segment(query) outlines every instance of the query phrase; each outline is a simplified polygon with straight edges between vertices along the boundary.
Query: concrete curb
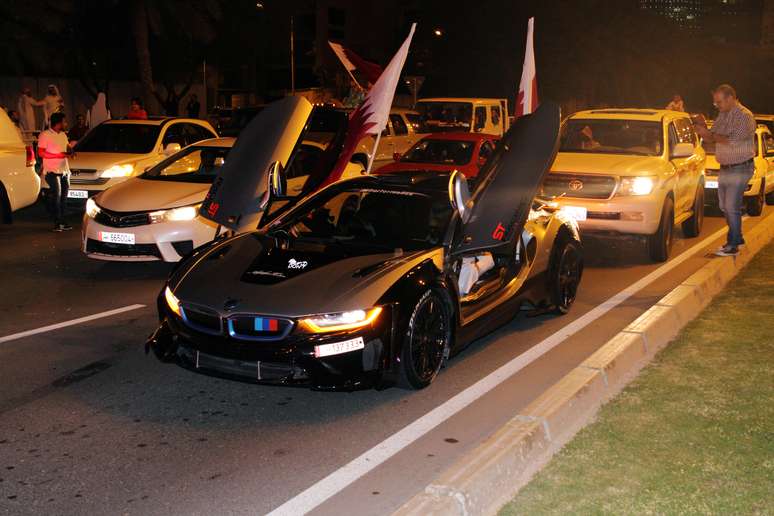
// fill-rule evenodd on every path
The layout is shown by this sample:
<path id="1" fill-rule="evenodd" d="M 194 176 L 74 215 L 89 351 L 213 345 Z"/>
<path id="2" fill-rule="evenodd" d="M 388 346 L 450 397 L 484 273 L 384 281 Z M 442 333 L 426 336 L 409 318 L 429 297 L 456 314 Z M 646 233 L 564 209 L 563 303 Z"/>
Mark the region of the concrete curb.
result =
<path id="1" fill-rule="evenodd" d="M 745 234 L 747 244 L 735 258 L 712 260 L 678 286 L 564 377 L 537 398 L 492 435 L 446 470 L 421 492 L 408 501 L 393 514 L 402 516 L 437 515 L 495 515 L 562 446 L 593 418 L 600 406 L 622 390 L 625 385 L 698 314 L 750 260 L 761 249 L 774 238 L 774 215 Z"/>

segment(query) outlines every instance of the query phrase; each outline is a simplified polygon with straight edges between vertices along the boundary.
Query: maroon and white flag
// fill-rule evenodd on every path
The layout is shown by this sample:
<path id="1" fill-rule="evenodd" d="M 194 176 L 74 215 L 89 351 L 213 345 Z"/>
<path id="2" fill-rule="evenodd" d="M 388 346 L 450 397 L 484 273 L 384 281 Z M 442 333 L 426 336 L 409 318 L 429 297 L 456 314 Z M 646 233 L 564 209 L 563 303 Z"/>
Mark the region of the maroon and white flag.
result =
<path id="1" fill-rule="evenodd" d="M 528 20 L 528 29 L 524 62 L 520 84 L 516 102 L 515 116 L 519 117 L 524 115 L 533 113 L 536 109 L 538 105 L 538 100 L 535 59 L 534 52 L 534 16 Z"/>
<path id="2" fill-rule="evenodd" d="M 330 46 L 352 78 L 355 83 L 360 87 L 352 72 L 356 70 L 360 72 L 370 84 L 375 84 L 383 71 L 382 67 L 377 64 L 368 61 L 362 58 L 354 52 L 344 47 L 340 44 L 328 41 Z"/>
<path id="3" fill-rule="evenodd" d="M 416 25 L 413 23 L 409 35 L 366 96 L 362 103 L 350 115 L 346 136 L 342 151 L 331 173 L 321 186 L 325 186 L 339 180 L 358 144 L 367 135 L 374 135 L 378 138 L 371 156 L 376 152 L 379 137 L 386 126 L 397 86 L 409 49 Z M 372 159 L 369 163 L 369 171 L 371 165 Z"/>

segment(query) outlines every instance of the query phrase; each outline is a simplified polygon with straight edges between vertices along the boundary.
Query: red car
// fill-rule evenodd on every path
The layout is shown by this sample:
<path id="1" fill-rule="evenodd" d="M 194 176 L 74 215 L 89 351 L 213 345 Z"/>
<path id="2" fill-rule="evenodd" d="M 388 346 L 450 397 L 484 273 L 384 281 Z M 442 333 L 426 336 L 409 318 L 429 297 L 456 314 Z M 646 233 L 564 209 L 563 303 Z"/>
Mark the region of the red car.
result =
<path id="1" fill-rule="evenodd" d="M 461 132 L 457 133 L 436 133 L 427 135 L 416 143 L 403 156 L 395 154 L 395 162 L 384 166 L 373 172 L 379 175 L 421 170 L 444 172 L 459 170 L 468 178 L 476 177 L 480 169 L 492 153 L 498 140 L 498 136 L 492 135 Z"/>

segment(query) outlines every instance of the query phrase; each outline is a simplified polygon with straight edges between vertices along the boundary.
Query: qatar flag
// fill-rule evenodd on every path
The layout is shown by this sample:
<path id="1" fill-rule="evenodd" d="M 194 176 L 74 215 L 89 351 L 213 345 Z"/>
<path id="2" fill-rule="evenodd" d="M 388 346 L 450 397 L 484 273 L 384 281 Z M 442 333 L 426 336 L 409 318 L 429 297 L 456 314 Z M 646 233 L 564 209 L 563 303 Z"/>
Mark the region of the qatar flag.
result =
<path id="1" fill-rule="evenodd" d="M 524 62 L 518 95 L 516 101 L 516 107 L 515 116 L 517 117 L 533 113 L 538 105 L 538 100 L 535 59 L 534 54 L 534 17 L 529 19 Z"/>
<path id="2" fill-rule="evenodd" d="M 353 71 L 357 70 L 364 76 L 369 83 L 375 84 L 383 71 L 380 65 L 368 61 L 362 58 L 351 50 L 344 47 L 340 44 L 328 41 L 330 46 L 345 68 L 349 73 L 355 83 L 360 87 L 359 84 L 352 74 Z"/>
<path id="3" fill-rule="evenodd" d="M 372 157 L 367 168 L 370 170 L 379 137 L 386 126 L 396 89 L 409 49 L 416 25 L 414 22 L 407 38 L 368 93 L 362 103 L 351 113 L 348 124 L 347 132 L 341 153 L 332 171 L 320 187 L 325 186 L 339 180 L 343 172 L 360 141 L 367 135 L 375 135 L 377 139 L 372 152 Z"/>

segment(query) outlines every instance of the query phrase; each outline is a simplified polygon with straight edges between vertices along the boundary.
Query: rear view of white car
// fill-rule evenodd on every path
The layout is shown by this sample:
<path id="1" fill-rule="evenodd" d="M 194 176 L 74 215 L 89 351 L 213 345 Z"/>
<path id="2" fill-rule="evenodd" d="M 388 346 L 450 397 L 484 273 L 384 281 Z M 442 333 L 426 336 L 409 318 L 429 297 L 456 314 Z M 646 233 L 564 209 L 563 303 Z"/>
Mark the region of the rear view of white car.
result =
<path id="1" fill-rule="evenodd" d="M 38 197 L 40 189 L 40 179 L 34 170 L 35 160 L 32 146 L 24 143 L 19 132 L 4 110 L 0 110 L 0 222 L 11 222 L 13 212 L 34 203 Z"/>

